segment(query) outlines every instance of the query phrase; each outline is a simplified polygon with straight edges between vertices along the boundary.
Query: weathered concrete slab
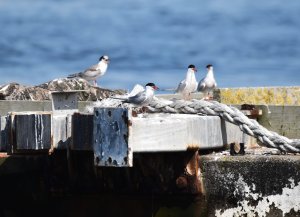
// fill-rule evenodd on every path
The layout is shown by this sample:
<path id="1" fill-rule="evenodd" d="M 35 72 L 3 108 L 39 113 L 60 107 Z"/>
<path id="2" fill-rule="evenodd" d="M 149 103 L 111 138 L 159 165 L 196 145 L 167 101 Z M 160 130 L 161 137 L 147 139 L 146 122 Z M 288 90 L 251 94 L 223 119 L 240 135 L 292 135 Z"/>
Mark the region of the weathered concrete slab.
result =
<path id="1" fill-rule="evenodd" d="M 33 112 L 21 112 L 19 113 L 11 113 L 9 116 L 11 125 L 10 138 L 10 144 L 12 148 L 12 153 L 16 152 L 40 150 L 49 150 L 51 147 L 51 113 L 47 112 L 39 112 L 41 113 Z"/>
<path id="2" fill-rule="evenodd" d="M 210 213 L 208 216 L 217 216 L 221 217 L 234 216 L 268 216 L 272 217 L 283 216 L 300 216 L 300 175 L 299 171 L 300 167 L 300 155 L 295 156 L 289 155 L 282 156 L 271 155 L 267 156 L 259 155 L 229 156 L 225 156 L 218 154 L 205 155 L 200 157 L 200 165 L 202 173 L 202 179 L 208 201 Z"/>
<path id="3" fill-rule="evenodd" d="M 37 101 L 11 100 L 0 100 L 0 115 L 6 115 L 10 112 L 15 112 L 34 111 L 52 111 L 52 101 Z M 82 112 L 86 107 L 87 106 L 92 104 L 94 102 L 90 101 L 79 101 L 78 104 L 78 110 Z"/>
<path id="4" fill-rule="evenodd" d="M 127 109 L 121 108 L 95 108 L 94 116 L 93 133 L 93 147 L 95 159 L 95 165 L 98 166 L 116 166 L 114 167 L 132 166 L 132 152 L 131 143 L 128 142 L 128 136 L 129 132 L 128 128 L 130 124 L 131 113 Z"/>
<path id="5" fill-rule="evenodd" d="M 238 127 L 232 124 L 224 122 L 218 116 L 203 116 L 184 114 L 149 114 L 141 117 L 133 117 L 129 137 L 129 142 L 130 142 L 134 152 L 160 152 L 181 151 L 185 151 L 191 149 L 216 149 L 221 148 L 231 143 L 240 143 L 245 140 L 248 145 L 251 141 L 248 136 L 244 136 Z"/>
<path id="6" fill-rule="evenodd" d="M 150 114 L 140 118 L 136 117 L 132 117 L 132 125 L 129 136 L 129 141 L 131 144 L 134 152 L 148 152 L 185 151 L 191 149 L 199 149 L 219 148 L 223 147 L 223 143 L 221 126 L 221 122 L 219 117 L 191 115 L 185 114 Z"/>
<path id="7" fill-rule="evenodd" d="M 58 114 L 63 113 L 64 115 L 67 111 L 70 113 L 78 112 L 78 106 L 77 93 L 76 91 L 72 91 L 60 92 L 54 91 L 56 92 L 51 92 L 52 102 L 52 110 L 53 114 Z"/>
<path id="8" fill-rule="evenodd" d="M 2 115 L 6 115 L 10 112 L 17 112 L 36 111 L 51 111 L 51 105 L 52 107 L 51 101 L 27 101 L 9 100 L 0 100 L 0 114 Z"/>
<path id="9" fill-rule="evenodd" d="M 245 148 L 249 148 L 257 145 L 257 141 L 255 138 L 248 135 L 244 133 L 235 125 L 231 123 L 225 121 L 221 119 L 221 125 L 222 133 L 223 145 L 226 146 L 227 146 L 232 143 L 238 144 L 240 143 L 244 143 Z"/>

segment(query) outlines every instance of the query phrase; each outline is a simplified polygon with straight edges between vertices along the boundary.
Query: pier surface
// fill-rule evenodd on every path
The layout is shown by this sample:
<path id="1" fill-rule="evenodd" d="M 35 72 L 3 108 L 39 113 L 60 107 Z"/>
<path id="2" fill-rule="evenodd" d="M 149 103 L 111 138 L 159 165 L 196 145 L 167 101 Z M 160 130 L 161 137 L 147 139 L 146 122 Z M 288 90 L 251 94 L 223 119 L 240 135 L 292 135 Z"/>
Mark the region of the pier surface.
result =
<path id="1" fill-rule="evenodd" d="M 89 194 L 96 198 L 101 198 L 106 191 L 120 194 L 185 195 L 198 195 L 201 199 L 200 205 L 203 216 L 239 216 L 243 215 L 264 216 L 300 216 L 299 198 L 300 192 L 300 154 L 280 155 L 279 150 L 262 148 L 256 144 L 256 140 L 243 134 L 237 126 L 222 121 L 220 117 L 177 114 L 138 114 L 128 113 L 125 117 L 122 111 L 119 117 L 101 126 L 104 122 L 109 120 L 112 112 L 104 111 L 106 119 L 98 119 L 100 112 L 91 114 L 84 113 L 86 106 L 90 106 L 94 102 L 78 102 L 78 108 L 75 113 L 66 111 L 52 112 L 53 106 L 51 101 L 0 101 L 1 126 L 0 184 L 7 187 L 3 192 L 4 202 L 0 214 L 14 209 L 12 204 L 26 204 L 28 213 L 35 208 L 27 208 L 32 204 L 46 203 L 53 204 L 58 195 L 64 196 L 68 195 Z M 300 111 L 299 105 L 273 105 L 260 102 L 251 106 L 261 112 L 255 113 L 250 110 L 244 111 L 249 117 L 257 119 L 260 124 L 267 128 L 292 139 L 300 139 L 300 129 L 299 121 Z M 241 142 L 245 144 L 245 154 L 230 155 L 229 146 L 233 142 L 236 149 Z M 152 215 L 163 213 L 173 213 L 171 209 L 157 206 Z M 116 138 L 116 135 L 120 136 L 116 143 L 100 143 L 104 137 Z M 96 210 L 96 203 L 89 208 Z M 33 127 L 27 127 L 26 123 L 31 123 Z M 237 102 L 236 107 L 243 108 Z"/>

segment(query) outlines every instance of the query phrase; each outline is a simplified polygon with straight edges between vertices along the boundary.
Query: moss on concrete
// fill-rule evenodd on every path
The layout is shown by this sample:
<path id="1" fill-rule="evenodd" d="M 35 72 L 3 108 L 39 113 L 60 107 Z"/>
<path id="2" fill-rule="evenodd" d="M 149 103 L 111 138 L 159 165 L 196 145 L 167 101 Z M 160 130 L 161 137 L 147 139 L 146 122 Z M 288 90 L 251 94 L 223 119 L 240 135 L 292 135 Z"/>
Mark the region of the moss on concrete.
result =
<path id="1" fill-rule="evenodd" d="M 228 104 L 257 104 L 280 105 L 300 105 L 300 87 L 259 87 L 255 88 L 223 88 L 215 91 L 215 97 L 223 103 Z"/>

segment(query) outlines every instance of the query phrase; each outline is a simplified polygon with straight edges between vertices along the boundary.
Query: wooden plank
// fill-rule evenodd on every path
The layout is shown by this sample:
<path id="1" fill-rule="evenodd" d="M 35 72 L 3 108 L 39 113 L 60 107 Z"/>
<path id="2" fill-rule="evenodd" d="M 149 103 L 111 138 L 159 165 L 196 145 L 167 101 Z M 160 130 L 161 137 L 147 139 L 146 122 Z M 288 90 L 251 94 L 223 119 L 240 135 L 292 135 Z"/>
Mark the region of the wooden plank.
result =
<path id="1" fill-rule="evenodd" d="M 51 113 L 47 112 L 22 112 L 18 113 L 10 113 L 11 128 L 11 132 L 10 136 L 11 140 L 12 150 L 13 153 L 19 153 L 23 151 L 36 151 L 49 150 L 51 147 Z"/>
<path id="2" fill-rule="evenodd" d="M 7 151 L 8 143 L 9 143 L 8 136 L 9 131 L 8 128 L 9 130 L 8 116 L 0 116 L 1 119 L 0 124 L 0 151 L 5 152 Z"/>
<path id="3" fill-rule="evenodd" d="M 72 117 L 72 136 L 71 149 L 74 150 L 85 150 L 92 151 L 93 149 L 93 120 L 94 116 L 95 115 L 91 114 L 74 113 Z"/>

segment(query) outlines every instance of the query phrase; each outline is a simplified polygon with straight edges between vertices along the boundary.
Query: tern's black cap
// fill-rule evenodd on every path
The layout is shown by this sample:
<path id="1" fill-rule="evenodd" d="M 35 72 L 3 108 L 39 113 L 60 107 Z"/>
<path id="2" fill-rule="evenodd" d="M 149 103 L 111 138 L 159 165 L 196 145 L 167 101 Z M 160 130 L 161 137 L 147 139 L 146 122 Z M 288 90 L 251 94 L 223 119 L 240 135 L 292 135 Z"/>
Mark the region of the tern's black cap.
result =
<path id="1" fill-rule="evenodd" d="M 153 88 L 154 89 L 158 89 L 158 87 L 153 83 L 148 83 L 144 86 L 149 86 Z"/>
<path id="2" fill-rule="evenodd" d="M 192 64 L 187 67 L 189 68 L 196 68 L 195 65 Z"/>
<path id="3" fill-rule="evenodd" d="M 153 83 L 148 83 L 144 86 L 150 86 L 152 87 L 157 86 Z"/>
<path id="4" fill-rule="evenodd" d="M 104 59 L 105 60 L 110 60 L 108 56 L 106 55 L 104 55 L 100 57 L 99 60 L 100 61 Z"/>
<path id="5" fill-rule="evenodd" d="M 209 64 L 205 67 L 208 68 L 213 67 L 211 66 L 213 65 Z"/>

